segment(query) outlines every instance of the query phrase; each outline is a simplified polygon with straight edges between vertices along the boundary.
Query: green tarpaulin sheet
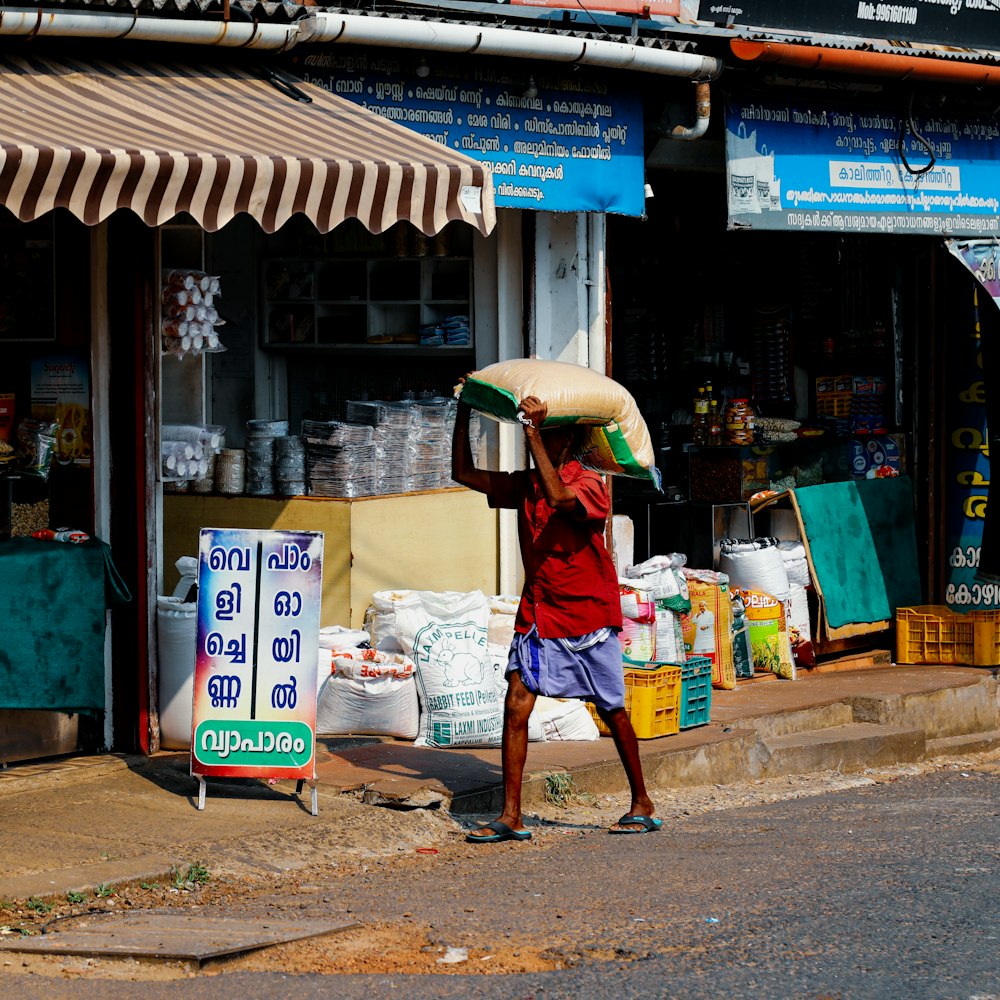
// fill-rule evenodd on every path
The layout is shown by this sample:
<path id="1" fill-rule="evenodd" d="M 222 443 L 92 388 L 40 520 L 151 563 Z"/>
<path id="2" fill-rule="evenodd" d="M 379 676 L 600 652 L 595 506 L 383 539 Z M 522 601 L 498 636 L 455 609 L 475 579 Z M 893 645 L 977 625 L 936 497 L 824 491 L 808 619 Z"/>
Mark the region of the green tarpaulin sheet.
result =
<path id="1" fill-rule="evenodd" d="M 18 538 L 0 543 L 0 602 L 7 624 L 0 634 L 0 708 L 92 713 L 105 709 L 104 667 L 106 611 L 113 603 L 131 599 L 115 569 L 107 545 L 97 540 L 76 544 Z"/>
<path id="2" fill-rule="evenodd" d="M 897 607 L 920 603 L 921 587 L 916 554 L 912 486 L 908 477 L 889 479 L 852 481 L 795 489 L 795 499 L 809 545 L 813 568 L 823 595 L 827 623 L 831 628 L 889 620 Z"/>

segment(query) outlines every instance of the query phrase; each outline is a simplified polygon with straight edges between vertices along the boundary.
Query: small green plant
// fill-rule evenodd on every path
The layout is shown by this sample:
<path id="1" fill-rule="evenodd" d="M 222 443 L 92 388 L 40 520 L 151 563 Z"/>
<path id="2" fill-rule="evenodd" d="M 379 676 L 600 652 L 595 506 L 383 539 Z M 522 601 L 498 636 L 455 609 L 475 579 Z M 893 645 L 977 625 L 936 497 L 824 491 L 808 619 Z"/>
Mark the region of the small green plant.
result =
<path id="1" fill-rule="evenodd" d="M 548 802 L 554 805 L 565 808 L 576 795 L 576 787 L 572 775 L 566 772 L 557 772 L 546 775 L 545 780 L 545 797 Z"/>
<path id="2" fill-rule="evenodd" d="M 37 897 L 32 897 L 26 901 L 26 908 L 40 914 L 48 914 L 53 908 L 53 904 L 47 902 Z"/>
<path id="3" fill-rule="evenodd" d="M 153 890 L 159 888 L 159 884 L 156 882 L 149 883 L 147 882 L 140 882 L 140 888 L 143 890 Z"/>
<path id="4" fill-rule="evenodd" d="M 72 891 L 66 892 L 66 899 L 69 904 L 79 904 L 85 902 L 85 896 L 83 893 Z"/>
<path id="5" fill-rule="evenodd" d="M 0 901 L 0 910 L 13 911 L 15 908 L 13 901 L 6 899 L 2 900 L 4 901 Z"/>
<path id="6" fill-rule="evenodd" d="M 200 885 L 206 884 L 210 879 L 210 874 L 207 868 L 203 865 L 199 863 L 194 863 L 189 866 L 187 874 L 187 881 Z"/>
<path id="7" fill-rule="evenodd" d="M 107 898 L 113 895 L 115 890 L 113 885 L 109 883 L 99 883 L 93 892 L 96 898 Z"/>
<path id="8" fill-rule="evenodd" d="M 189 864 L 187 868 L 171 869 L 173 887 L 178 890 L 185 889 L 193 885 L 205 885 L 210 879 L 210 873 L 204 865 L 196 862 Z"/>

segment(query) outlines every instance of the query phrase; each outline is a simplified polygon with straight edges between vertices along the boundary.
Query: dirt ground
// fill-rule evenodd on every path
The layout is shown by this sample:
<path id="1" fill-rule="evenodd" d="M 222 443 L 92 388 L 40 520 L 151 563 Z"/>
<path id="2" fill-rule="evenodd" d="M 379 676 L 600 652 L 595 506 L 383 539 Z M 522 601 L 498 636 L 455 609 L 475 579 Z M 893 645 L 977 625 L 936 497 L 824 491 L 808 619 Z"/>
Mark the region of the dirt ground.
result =
<path id="1" fill-rule="evenodd" d="M 203 975 L 222 975 L 234 970 L 334 974 L 357 973 L 504 974 L 560 968 L 561 953 L 539 944 L 536 932 L 530 941 L 505 939 L 502 949 L 448 949 L 435 941 L 433 930 L 404 914 L 402 923 L 373 923 L 317 938 L 266 948 L 196 969 L 180 962 L 33 955 L 0 951 L 0 974 L 21 974 L 72 979 L 107 979 L 157 982 Z M 0 899 L 0 936 L 10 939 L 70 925 L 74 917 L 89 913 L 191 906 L 204 910 L 229 912 L 270 901 L 280 910 L 282 900 L 336 897 L 336 882 L 365 872 L 427 868 L 441 860 L 457 866 L 485 848 L 464 842 L 464 830 L 493 817 L 463 817 L 462 824 L 442 812 L 426 816 L 426 846 L 398 845 L 379 849 L 360 847 L 327 866 L 266 875 L 214 873 L 194 866 L 168 884 L 139 885 L 106 889 L 107 895 L 53 901 Z M 1000 772 L 1000 750 L 875 769 L 854 776 L 832 772 L 723 786 L 653 790 L 658 814 L 668 825 L 679 818 L 717 810 L 739 809 L 786 799 L 814 796 L 941 770 Z M 628 807 L 628 795 L 581 795 L 568 784 L 553 781 L 547 806 L 525 818 L 539 848 L 556 848 L 563 837 L 581 835 L 612 824 Z M 492 851 L 518 850 L 517 843 L 491 846 Z"/>

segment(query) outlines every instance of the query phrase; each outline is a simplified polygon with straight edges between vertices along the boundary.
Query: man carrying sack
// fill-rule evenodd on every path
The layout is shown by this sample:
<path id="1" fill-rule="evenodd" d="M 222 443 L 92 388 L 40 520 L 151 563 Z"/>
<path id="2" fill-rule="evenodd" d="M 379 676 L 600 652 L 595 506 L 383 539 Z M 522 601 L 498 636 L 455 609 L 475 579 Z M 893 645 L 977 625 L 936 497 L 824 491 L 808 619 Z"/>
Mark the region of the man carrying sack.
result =
<path id="1" fill-rule="evenodd" d="M 581 428 L 569 424 L 541 430 L 549 409 L 545 402 L 532 395 L 521 400 L 518 415 L 535 468 L 530 471 L 507 473 L 475 468 L 469 440 L 470 406 L 459 399 L 453 442 L 452 475 L 456 482 L 486 495 L 492 508 L 515 509 L 525 577 L 508 664 L 502 745 L 504 804 L 500 818 L 468 834 L 467 841 L 481 843 L 530 839 L 531 833 L 522 826 L 521 787 L 527 752 L 528 719 L 537 696 L 591 700 L 611 733 L 630 784 L 632 805 L 609 832 L 619 834 L 654 832 L 662 827 L 645 787 L 635 733 L 624 707 L 625 687 L 621 648 L 617 638 L 622 622 L 617 574 L 604 542 L 605 524 L 610 511 L 610 498 L 600 474 L 583 468 L 574 457 Z"/>

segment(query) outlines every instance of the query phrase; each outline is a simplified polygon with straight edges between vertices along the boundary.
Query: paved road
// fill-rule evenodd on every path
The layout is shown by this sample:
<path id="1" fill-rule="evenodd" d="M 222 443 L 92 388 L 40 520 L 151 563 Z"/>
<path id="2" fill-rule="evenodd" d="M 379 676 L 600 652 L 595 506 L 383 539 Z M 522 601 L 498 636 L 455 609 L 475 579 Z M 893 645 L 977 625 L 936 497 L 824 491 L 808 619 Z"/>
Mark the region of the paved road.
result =
<path id="1" fill-rule="evenodd" d="M 359 921 L 423 926 L 438 945 L 502 952 L 531 945 L 564 968 L 506 976 L 312 975 L 238 972 L 171 983 L 73 982 L 22 976 L 11 979 L 12 997 L 92 998 L 213 998 L 229 997 L 446 998 L 453 997 L 622 1000 L 635 997 L 807 1000 L 1000 1000 L 1000 767 L 995 763 L 980 768 L 944 771 L 813 797 L 682 817 L 656 835 L 611 838 L 600 829 L 573 831 L 529 845 L 479 847 L 404 866 L 371 865 L 369 871 L 314 886 L 302 895 L 249 905 L 256 915 L 326 916 L 349 913 Z"/>

